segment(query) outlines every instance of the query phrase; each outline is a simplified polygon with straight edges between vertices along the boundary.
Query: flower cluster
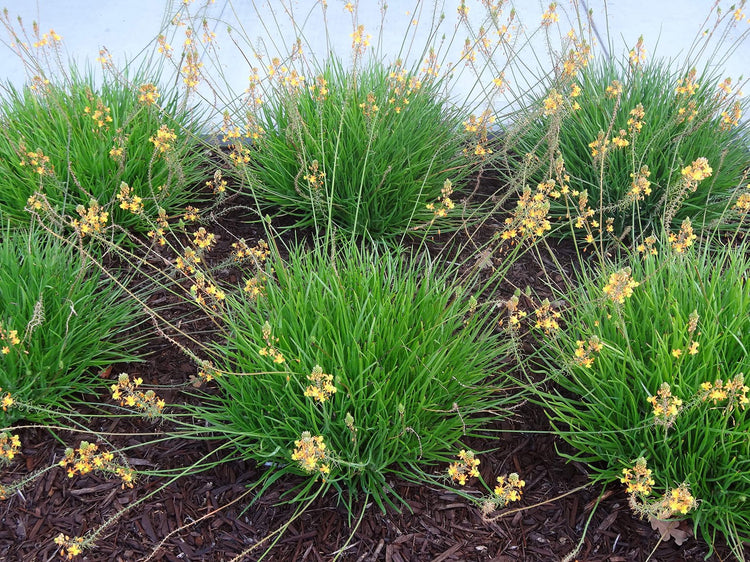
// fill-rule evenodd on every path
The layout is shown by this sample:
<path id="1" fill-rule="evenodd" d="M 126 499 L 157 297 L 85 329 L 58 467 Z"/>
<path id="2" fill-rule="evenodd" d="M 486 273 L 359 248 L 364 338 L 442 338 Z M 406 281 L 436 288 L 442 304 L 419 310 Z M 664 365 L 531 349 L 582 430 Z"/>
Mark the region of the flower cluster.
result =
<path id="1" fill-rule="evenodd" d="M 352 49 L 355 54 L 355 56 L 364 54 L 365 50 L 370 44 L 371 35 L 365 33 L 364 25 L 359 25 L 350 36 L 352 39 Z"/>
<path id="2" fill-rule="evenodd" d="M 83 553 L 84 543 L 85 541 L 83 537 L 75 537 L 71 538 L 67 535 L 61 533 L 54 538 L 54 543 L 61 547 L 60 548 L 59 555 L 71 561 L 74 557 Z"/>
<path id="3" fill-rule="evenodd" d="M 633 466 L 622 470 L 623 475 L 620 479 L 620 482 L 626 485 L 626 492 L 629 494 L 637 494 L 643 496 L 649 496 L 655 483 L 652 477 L 652 470 L 647 468 L 647 460 L 643 457 L 639 457 Z"/>
<path id="4" fill-rule="evenodd" d="M 127 373 L 121 373 L 118 378 L 118 382 L 111 385 L 112 397 L 115 400 L 119 400 L 120 405 L 137 409 L 144 413 L 146 417 L 150 419 L 160 415 L 165 405 L 165 401 L 161 399 L 151 390 L 144 392 L 137 389 L 144 381 L 139 377 L 131 381 Z"/>
<path id="5" fill-rule="evenodd" d="M 217 286 L 213 283 L 206 280 L 205 276 L 199 271 L 195 277 L 195 282 L 191 285 L 190 290 L 191 295 L 200 306 L 205 307 L 209 307 L 213 310 L 218 310 L 221 306 L 226 297 L 225 293 Z"/>
<path id="6" fill-rule="evenodd" d="M 138 100 L 141 103 L 145 105 L 152 105 L 156 104 L 158 99 L 160 95 L 155 85 L 151 83 L 143 84 L 139 87 L 140 94 Z"/>
<path id="7" fill-rule="evenodd" d="M 543 114 L 545 117 L 556 114 L 563 106 L 563 96 L 554 88 L 550 90 L 550 91 L 547 97 L 543 101 Z"/>
<path id="8" fill-rule="evenodd" d="M 421 89 L 422 85 L 422 80 L 414 76 L 409 76 L 408 72 L 401 67 L 401 63 L 398 61 L 389 73 L 388 81 L 389 91 L 388 103 L 393 107 L 394 111 L 398 114 L 410 103 L 411 98 L 414 93 Z"/>
<path id="9" fill-rule="evenodd" d="M 569 30 L 568 37 L 572 43 L 572 48 L 569 49 L 562 62 L 563 66 L 562 77 L 565 79 L 572 79 L 582 69 L 586 67 L 593 56 L 591 53 L 591 46 L 584 40 L 579 39 L 573 30 Z"/>
<path id="10" fill-rule="evenodd" d="M 750 213 L 750 184 L 747 184 L 745 192 L 741 193 L 737 199 L 733 207 L 734 210 L 744 215 Z"/>
<path id="11" fill-rule="evenodd" d="M 19 147 L 19 162 L 20 166 L 29 166 L 36 173 L 41 176 L 50 176 L 54 175 L 54 167 L 50 162 L 50 158 L 43 153 L 42 149 L 38 149 L 34 151 L 27 150 L 24 144 L 22 142 Z"/>
<path id="12" fill-rule="evenodd" d="M 658 425 L 664 426 L 666 430 L 673 425 L 683 406 L 683 401 L 679 398 L 672 395 L 669 383 L 665 382 L 661 384 L 656 396 L 650 396 L 647 400 L 653 407 L 654 422 Z"/>
<path id="13" fill-rule="evenodd" d="M 656 242 L 656 238 L 653 236 L 648 236 L 641 243 L 637 245 L 636 249 L 640 254 L 649 255 L 657 255 L 658 251 L 655 246 Z"/>
<path id="14" fill-rule="evenodd" d="M 183 219 L 187 222 L 195 222 L 199 220 L 200 216 L 199 209 L 193 206 L 186 206 L 185 211 L 183 215 Z"/>
<path id="15" fill-rule="evenodd" d="M 34 35 L 39 39 L 32 44 L 36 48 L 41 48 L 46 46 L 50 44 L 50 41 L 52 44 L 59 43 L 63 38 L 55 32 L 54 29 L 50 29 L 49 33 L 45 33 L 40 36 L 38 24 L 34 21 L 33 27 Z"/>
<path id="16" fill-rule="evenodd" d="M 297 461 L 302 469 L 308 473 L 318 472 L 325 478 L 330 472 L 329 455 L 326 450 L 326 446 L 322 436 L 312 436 L 310 432 L 306 431 L 302 433 L 300 440 L 294 441 L 295 447 L 291 456 L 292 460 Z"/>
<path id="17" fill-rule="evenodd" d="M 722 119 L 720 125 L 720 130 L 728 130 L 738 125 L 742 116 L 741 105 L 740 101 L 735 101 L 729 110 L 725 110 L 720 114 Z"/>
<path id="18" fill-rule="evenodd" d="M 594 361 L 594 353 L 598 353 L 602 351 L 603 346 L 600 340 L 597 336 L 593 336 L 586 341 L 580 340 L 575 341 L 577 347 L 574 353 L 575 358 L 574 360 L 577 365 L 587 368 L 591 368 Z"/>
<path id="19" fill-rule="evenodd" d="M 309 170 L 303 177 L 308 183 L 310 190 L 317 191 L 324 185 L 325 177 L 325 172 L 319 169 L 319 164 L 318 160 L 313 160 L 311 164 L 308 166 Z M 362 103 L 360 107 L 365 107 Z M 368 94 L 368 100 L 369 98 L 370 94 Z"/>
<path id="20" fill-rule="evenodd" d="M 253 277 L 247 280 L 246 280 L 244 288 L 243 287 L 244 292 L 248 294 L 251 300 L 254 300 L 264 293 L 265 289 L 266 276 L 262 273 L 258 273 Z"/>
<path id="21" fill-rule="evenodd" d="M 274 344 L 278 342 L 278 338 L 272 336 L 270 324 L 266 321 L 262 328 L 262 333 L 266 346 L 259 350 L 259 355 L 265 357 L 269 357 L 277 364 L 281 364 L 285 362 L 285 359 L 282 354 L 274 345 Z"/>
<path id="22" fill-rule="evenodd" d="M 750 387 L 745 385 L 743 372 L 731 379 L 725 382 L 721 379 L 717 379 L 712 383 L 707 381 L 701 384 L 700 399 L 705 402 L 711 400 L 715 406 L 720 401 L 727 401 L 726 408 L 727 412 L 732 412 L 736 406 L 744 410 L 750 402 L 748 395 L 750 391 Z"/>
<path id="23" fill-rule="evenodd" d="M 113 474 L 122 480 L 122 488 L 128 487 L 132 489 L 135 476 L 135 472 L 132 468 L 118 464 L 115 460 L 113 452 L 99 452 L 97 444 L 81 441 L 78 449 L 70 448 L 66 449 L 62 460 L 58 463 L 61 467 L 66 468 L 68 477 L 72 478 L 77 475 L 84 475 L 94 471 L 99 471 L 108 474 Z"/>
<path id="24" fill-rule="evenodd" d="M 208 233 L 204 227 L 200 227 L 197 231 L 193 233 L 193 244 L 202 250 L 209 251 L 211 250 L 215 243 L 215 235 L 212 233 Z"/>
<path id="25" fill-rule="evenodd" d="M 600 131 L 596 139 L 588 144 L 588 145 L 591 150 L 591 154 L 592 158 L 596 161 L 604 157 L 609 149 L 611 140 L 607 137 L 605 131 Z"/>
<path id="26" fill-rule="evenodd" d="M 612 99 L 620 97 L 623 91 L 623 87 L 622 83 L 617 80 L 613 80 L 610 85 L 607 86 L 605 90 L 605 97 Z"/>
<path id="27" fill-rule="evenodd" d="M 0 464 L 10 463 L 20 451 L 21 445 L 20 438 L 16 435 L 11 435 L 5 431 L 0 434 Z"/>
<path id="28" fill-rule="evenodd" d="M 324 402 L 331 398 L 337 391 L 333 383 L 333 375 L 323 373 L 322 369 L 319 365 L 315 365 L 311 374 L 306 377 L 312 383 L 304 390 L 304 396 L 312 398 L 320 403 Z"/>
<path id="29" fill-rule="evenodd" d="M 522 488 L 525 487 L 525 481 L 520 479 L 519 475 L 516 473 L 512 473 L 506 477 L 502 476 L 497 477 L 497 484 L 493 491 L 495 497 L 500 503 L 499 507 L 502 507 L 508 503 L 520 500 L 522 493 Z"/>
<path id="30" fill-rule="evenodd" d="M 262 239 L 258 241 L 257 245 L 253 247 L 249 247 L 244 239 L 241 239 L 231 245 L 234 251 L 232 255 L 235 262 L 242 262 L 249 259 L 255 262 L 260 263 L 264 262 L 270 254 L 269 247 L 267 243 Z"/>
<path id="31" fill-rule="evenodd" d="M 514 293 L 508 300 L 503 303 L 508 312 L 509 326 L 511 330 L 515 330 L 520 326 L 521 320 L 527 316 L 527 313 L 519 308 L 519 295 Z M 499 326 L 503 327 L 504 321 L 501 317 L 498 322 Z"/>
<path id="32" fill-rule="evenodd" d="M 645 111 L 642 104 L 638 103 L 635 108 L 631 110 L 629 114 L 630 118 L 628 119 L 627 124 L 630 134 L 634 136 L 641 132 L 644 123 Z"/>
<path id="33" fill-rule="evenodd" d="M 629 495 L 629 506 L 642 517 L 652 517 L 659 520 L 665 520 L 671 518 L 676 512 L 684 515 L 697 506 L 697 502 L 690 492 L 687 483 L 682 483 L 678 487 L 670 489 L 658 499 L 650 502 L 647 498 L 651 493 L 655 484 L 651 470 L 647 468 L 647 461 L 643 456 L 635 460 L 635 466 L 623 469 L 623 476 L 620 480 L 626 487 L 626 491 Z"/>
<path id="34" fill-rule="evenodd" d="M 713 171 L 706 158 L 702 157 L 692 162 L 689 166 L 685 167 L 681 171 L 682 176 L 689 182 L 699 182 L 711 176 Z"/>
<path id="35" fill-rule="evenodd" d="M 125 155 L 127 138 L 121 134 L 123 129 L 118 129 L 116 134 L 114 138 L 114 144 L 108 153 L 111 158 L 121 166 L 124 166 L 125 160 Z"/>
<path id="36" fill-rule="evenodd" d="M 472 154 L 481 158 L 491 155 L 493 151 L 488 145 L 488 134 L 489 128 L 497 120 L 490 110 L 486 110 L 478 117 L 471 115 L 468 120 L 463 122 L 465 131 L 472 134 L 476 138 L 472 141 L 473 147 L 469 146 L 462 151 L 467 155 Z"/>
<path id="37" fill-rule="evenodd" d="M 97 127 L 96 131 L 107 130 L 110 124 L 113 120 L 111 116 L 111 111 L 109 107 L 105 105 L 101 99 L 96 99 L 96 106 L 92 110 L 92 107 L 87 105 L 84 109 L 84 113 L 89 116 Z"/>
<path id="38" fill-rule="evenodd" d="M 450 196 L 453 192 L 452 183 L 449 179 L 446 179 L 442 188 L 441 189 L 441 196 L 438 201 L 437 205 L 433 203 L 426 204 L 426 208 L 433 211 L 434 215 L 430 223 L 434 222 L 434 219 L 446 217 L 449 211 L 453 209 L 455 205 Z"/>
<path id="39" fill-rule="evenodd" d="M 645 199 L 645 197 L 651 194 L 651 183 L 648 178 L 650 177 L 650 172 L 647 166 L 643 165 L 636 174 L 631 173 L 630 176 L 633 180 L 631 184 L 631 188 L 628 194 L 628 198 L 633 201 L 639 201 Z"/>
<path id="40" fill-rule="evenodd" d="M 195 89 L 199 83 L 200 79 L 200 70 L 203 66 L 198 51 L 189 36 L 191 30 L 187 29 L 186 34 L 184 57 L 185 64 L 180 69 L 183 78 L 183 82 L 188 90 Z"/>
<path id="41" fill-rule="evenodd" d="M 478 468 L 480 461 L 472 451 L 461 450 L 458 455 L 458 461 L 451 463 L 448 468 L 448 473 L 452 480 L 463 486 L 469 477 L 480 477 Z"/>
<path id="42" fill-rule="evenodd" d="M 214 173 L 213 179 L 206 182 L 206 186 L 210 188 L 215 195 L 219 195 L 225 192 L 227 185 L 227 181 L 223 179 L 221 171 L 217 169 Z"/>
<path id="43" fill-rule="evenodd" d="M 380 111 L 380 107 L 377 102 L 374 92 L 368 92 L 366 96 L 366 100 L 358 105 L 362 109 L 364 116 L 368 119 L 370 119 L 376 115 Z"/>
<path id="44" fill-rule="evenodd" d="M 672 248 L 675 252 L 681 254 L 685 252 L 688 247 L 690 247 L 697 238 L 693 231 L 690 219 L 686 218 L 682 223 L 678 234 L 670 233 L 669 238 Z"/>
<path id="45" fill-rule="evenodd" d="M 16 403 L 15 399 L 12 396 L 10 392 L 6 392 L 4 396 L 0 400 L 0 405 L 3 411 L 7 411 L 9 408 L 13 407 Z M 0 392 L 3 390 L 0 388 Z"/>
<path id="46" fill-rule="evenodd" d="M 556 2 L 551 2 L 546 11 L 543 13 L 541 23 L 542 26 L 547 27 L 554 23 L 559 21 L 559 15 L 556 11 L 557 6 Z"/>
<path id="47" fill-rule="evenodd" d="M 560 317 L 560 313 L 553 309 L 548 299 L 545 299 L 541 304 L 534 312 L 536 319 L 535 327 L 543 330 L 546 335 L 551 335 L 557 332 L 560 328 L 558 321 Z"/>
<path id="48" fill-rule="evenodd" d="M 559 196 L 559 192 L 554 190 L 555 184 L 554 179 L 538 184 L 535 194 L 529 188 L 525 188 L 517 203 L 513 216 L 505 219 L 506 228 L 501 236 L 503 240 L 511 240 L 518 236 L 532 238 L 541 237 L 545 231 L 551 230 L 551 224 L 549 220 L 549 214 L 550 204 L 549 197 Z"/>
<path id="49" fill-rule="evenodd" d="M 635 46 L 629 53 L 629 60 L 631 68 L 635 69 L 641 66 L 646 59 L 646 50 L 644 46 L 643 36 L 641 35 L 638 40 Z"/>
<path id="50" fill-rule="evenodd" d="M 5 355 L 9 354 L 11 350 L 10 347 L 20 344 L 20 340 L 18 336 L 17 330 L 7 330 L 0 321 L 0 340 L 2 343 L 2 354 Z"/>
<path id="51" fill-rule="evenodd" d="M 116 197 L 119 202 L 120 200 L 120 208 L 131 212 L 135 214 L 141 214 L 143 211 L 143 203 L 142 198 L 135 194 L 130 186 L 122 180 L 119 191 Z"/>
<path id="52" fill-rule="evenodd" d="M 149 141 L 153 144 L 156 150 L 160 154 L 164 154 L 171 150 L 172 144 L 177 138 L 175 132 L 166 125 L 162 125 L 156 133 L 156 134 L 149 137 Z"/>
<path id="53" fill-rule="evenodd" d="M 191 275 L 196 273 L 196 268 L 202 259 L 194 249 L 187 247 L 183 254 L 175 258 L 175 268 L 186 275 Z"/>
<path id="54" fill-rule="evenodd" d="M 604 294 L 615 303 L 623 304 L 626 299 L 633 295 L 633 289 L 639 286 L 639 282 L 632 279 L 631 274 L 631 269 L 626 267 L 610 275 L 608 282 L 603 289 Z"/>
<path id="55" fill-rule="evenodd" d="M 85 236 L 101 232 L 104 228 L 108 220 L 109 213 L 105 211 L 100 206 L 97 201 L 92 199 L 87 208 L 82 205 L 78 205 L 76 209 L 82 220 L 75 219 L 71 220 L 71 226 L 77 231 L 80 236 Z"/>
<path id="56" fill-rule="evenodd" d="M 675 92 L 679 95 L 692 96 L 696 92 L 700 85 L 696 81 L 696 76 L 697 72 L 695 68 L 694 68 L 689 71 L 688 75 L 684 78 L 679 80 Z"/>
<path id="57" fill-rule="evenodd" d="M 147 235 L 160 246 L 164 246 L 166 243 L 165 233 L 169 226 L 166 211 L 160 207 L 158 211 L 156 222 L 156 228 L 153 229 L 147 232 Z"/>
<path id="58" fill-rule="evenodd" d="M 329 93 L 328 84 L 324 77 L 320 75 L 315 78 L 315 82 L 309 85 L 308 88 L 311 94 L 316 101 L 321 102 L 325 101 Z"/>

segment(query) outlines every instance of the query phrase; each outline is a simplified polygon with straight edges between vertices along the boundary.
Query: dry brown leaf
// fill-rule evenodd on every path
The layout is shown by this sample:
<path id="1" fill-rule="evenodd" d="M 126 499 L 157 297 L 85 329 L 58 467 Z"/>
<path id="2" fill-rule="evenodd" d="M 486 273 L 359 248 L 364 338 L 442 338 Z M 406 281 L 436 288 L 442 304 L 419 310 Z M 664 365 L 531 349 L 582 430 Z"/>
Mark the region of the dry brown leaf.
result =
<path id="1" fill-rule="evenodd" d="M 667 541 L 673 539 L 676 545 L 680 546 L 692 535 L 686 520 L 660 520 L 650 515 L 649 521 L 653 529 L 659 531 L 663 541 Z"/>

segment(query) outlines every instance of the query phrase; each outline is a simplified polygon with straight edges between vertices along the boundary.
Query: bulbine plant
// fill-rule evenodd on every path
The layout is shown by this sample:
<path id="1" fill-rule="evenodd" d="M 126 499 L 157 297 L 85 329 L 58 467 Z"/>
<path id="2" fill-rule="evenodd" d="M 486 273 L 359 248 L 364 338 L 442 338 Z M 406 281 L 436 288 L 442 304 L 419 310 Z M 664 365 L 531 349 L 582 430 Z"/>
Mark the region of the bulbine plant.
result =
<path id="1" fill-rule="evenodd" d="M 570 295 L 570 309 L 563 319 L 567 326 L 546 349 L 550 367 L 554 369 L 551 389 L 538 395 L 559 435 L 577 451 L 569 457 L 588 464 L 594 479 L 624 483 L 634 512 L 658 524 L 672 518 L 689 518 L 696 531 L 711 545 L 722 535 L 741 560 L 742 545 L 750 536 L 750 516 L 745 495 L 750 484 L 750 452 L 747 441 L 749 388 L 746 381 L 750 368 L 747 351 L 750 342 L 750 295 L 748 249 L 745 243 L 734 246 L 694 245 L 695 236 L 687 233 L 642 248 L 625 264 L 606 267 L 586 275 L 581 286 Z"/>
<path id="2" fill-rule="evenodd" d="M 243 291 L 225 295 L 226 338 L 213 348 L 211 364 L 201 364 L 202 374 L 216 380 L 220 393 L 203 397 L 193 414 L 206 422 L 206 430 L 229 441 L 242 457 L 266 464 L 271 481 L 285 474 L 312 475 L 296 492 L 295 500 L 305 499 L 317 479 L 334 488 L 350 510 L 360 493 L 373 499 L 381 508 L 398 497 L 387 481 L 390 474 L 418 481 L 428 467 L 451 458 L 457 442 L 465 436 L 482 436 L 482 426 L 519 401 L 499 364 L 509 351 L 509 341 L 493 329 L 492 306 L 480 306 L 450 268 L 376 247 L 365 251 L 348 242 L 337 248 L 292 249 L 287 261 L 272 253 L 263 269 L 249 268 Z"/>
<path id="3" fill-rule="evenodd" d="M 104 71 L 97 79 L 92 69 L 81 70 L 74 65 L 57 69 L 26 63 L 37 73 L 24 87 L 6 86 L 0 100 L 0 213 L 15 224 L 28 225 L 29 216 L 25 209 L 28 198 L 38 192 L 45 195 L 56 212 L 75 216 L 78 205 L 88 206 L 93 200 L 106 211 L 112 220 L 127 231 L 144 232 L 149 228 L 140 218 L 144 213 L 153 214 L 159 209 L 173 216 L 198 199 L 197 192 L 202 175 L 200 167 L 204 159 L 200 145 L 202 112 L 185 106 L 185 100 L 176 90 L 163 87 L 158 67 L 120 73 L 115 71 L 110 55 L 104 50 L 99 58 Z M 10 34 L 25 34 L 25 40 L 14 43 L 19 56 L 26 62 L 34 37 L 29 37 L 22 25 L 20 31 L 10 22 L 7 13 L 0 19 Z M 43 43 L 40 38 L 38 49 L 56 60 L 62 39 L 55 34 Z"/>
<path id="4" fill-rule="evenodd" d="M 528 128 L 517 136 L 512 156 L 507 163 L 515 180 L 533 185 L 552 180 L 561 196 L 549 207 L 557 235 L 571 237 L 585 243 L 609 243 L 614 238 L 628 242 L 651 235 L 658 236 L 662 228 L 675 229 L 688 217 L 699 234 L 718 230 L 733 231 L 737 226 L 726 212 L 742 190 L 750 163 L 750 127 L 741 118 L 747 107 L 736 78 L 720 79 L 716 71 L 702 70 L 694 60 L 647 60 L 642 37 L 626 57 L 602 56 L 588 62 L 589 53 L 578 66 L 566 60 L 556 71 L 547 90 L 536 99 L 527 118 Z M 731 13 L 721 15 L 711 29 L 711 35 L 739 24 Z M 703 165 L 685 182 L 685 173 L 700 158 Z"/>
<path id="5" fill-rule="evenodd" d="M 427 69 L 409 69 L 399 62 L 387 66 L 378 62 L 360 63 L 358 67 L 345 68 L 341 61 L 333 59 L 307 79 L 290 69 L 274 68 L 270 94 L 253 116 L 253 148 L 241 170 L 247 172 L 248 186 L 263 211 L 275 209 L 294 217 L 294 227 L 315 226 L 320 232 L 334 228 L 375 239 L 400 237 L 415 227 L 424 228 L 439 217 L 442 228 L 451 223 L 443 218 L 456 215 L 451 193 L 463 186 L 467 177 L 478 168 L 484 155 L 491 150 L 487 144 L 487 118 L 470 126 L 469 119 L 444 96 L 442 82 Z M 445 191 L 446 180 L 452 185 Z M 475 140 L 483 136 L 484 143 Z"/>
<path id="6" fill-rule="evenodd" d="M 77 249 L 42 230 L 13 231 L 6 228 L 0 241 L 0 335 L 3 344 L 0 359 L 0 387 L 5 398 L 0 418 L 4 427 L 19 418 L 50 421 L 92 389 L 98 371 L 114 362 L 139 361 L 139 353 L 145 342 L 139 327 L 145 319 L 136 303 L 126 298 L 115 284 L 100 277 L 100 270 L 78 253 Z"/>

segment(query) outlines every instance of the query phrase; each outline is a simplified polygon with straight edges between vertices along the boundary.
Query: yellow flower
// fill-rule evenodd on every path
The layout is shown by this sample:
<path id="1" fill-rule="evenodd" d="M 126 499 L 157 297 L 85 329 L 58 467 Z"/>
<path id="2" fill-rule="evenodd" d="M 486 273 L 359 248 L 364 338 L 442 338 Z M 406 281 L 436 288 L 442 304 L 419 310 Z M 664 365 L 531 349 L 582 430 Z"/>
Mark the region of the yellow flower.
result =
<path id="1" fill-rule="evenodd" d="M 692 162 L 690 165 L 682 169 L 681 173 L 686 179 L 694 181 L 701 181 L 711 176 L 713 171 L 705 157 L 701 157 Z"/>
<path id="2" fill-rule="evenodd" d="M 322 368 L 316 364 L 311 373 L 307 378 L 313 383 L 304 390 L 304 396 L 313 398 L 320 403 L 322 403 L 329 399 L 337 390 L 333 383 L 333 375 L 323 373 Z"/>
<path id="3" fill-rule="evenodd" d="M 525 481 L 520 479 L 519 475 L 516 473 L 512 473 L 506 477 L 502 476 L 497 477 L 497 484 L 493 491 L 495 498 L 501 508 L 511 502 L 520 500 L 522 495 L 522 488 L 525 487 Z"/>
<path id="4" fill-rule="evenodd" d="M 610 275 L 608 283 L 604 286 L 603 293 L 607 296 L 614 302 L 621 304 L 633 294 L 633 289 L 639 286 L 639 283 L 632 279 L 630 267 L 626 267 Z"/>
<path id="5" fill-rule="evenodd" d="M 306 472 L 311 473 L 317 471 L 324 476 L 330 473 L 330 468 L 329 464 L 325 462 L 328 458 L 324 441 L 322 436 L 312 436 L 310 432 L 306 431 L 302 433 L 300 440 L 294 441 L 295 447 L 291 456 L 292 460 L 298 461 L 301 468 Z"/>
<path id="6" fill-rule="evenodd" d="M 547 27 L 554 23 L 559 21 L 559 15 L 556 11 L 557 3 L 553 2 L 549 4 L 547 9 L 542 16 L 542 26 Z"/>
<path id="7" fill-rule="evenodd" d="M 452 480 L 459 483 L 461 485 L 465 485 L 468 477 L 479 477 L 480 475 L 478 469 L 480 461 L 472 451 L 461 450 L 458 456 L 459 460 L 450 464 L 448 468 L 448 473 Z"/>
<path id="8" fill-rule="evenodd" d="M 620 478 L 621 483 L 626 484 L 626 492 L 630 494 L 638 494 L 644 496 L 649 495 L 655 482 L 651 476 L 652 472 L 647 466 L 647 460 L 643 457 L 639 457 L 632 468 L 627 468 L 623 469 L 623 477 Z"/>
<path id="9" fill-rule="evenodd" d="M 695 508 L 697 505 L 695 498 L 691 495 L 686 484 L 682 484 L 677 488 L 672 489 L 667 496 L 669 509 L 673 512 L 678 512 L 682 514 L 687 514 L 687 512 Z"/>
<path id="10" fill-rule="evenodd" d="M 672 395 L 670 385 L 664 381 L 657 392 L 657 395 L 648 397 L 647 400 L 653 407 L 653 413 L 656 424 L 661 425 L 667 428 L 671 427 L 678 415 L 682 409 L 683 401 L 679 398 Z"/>

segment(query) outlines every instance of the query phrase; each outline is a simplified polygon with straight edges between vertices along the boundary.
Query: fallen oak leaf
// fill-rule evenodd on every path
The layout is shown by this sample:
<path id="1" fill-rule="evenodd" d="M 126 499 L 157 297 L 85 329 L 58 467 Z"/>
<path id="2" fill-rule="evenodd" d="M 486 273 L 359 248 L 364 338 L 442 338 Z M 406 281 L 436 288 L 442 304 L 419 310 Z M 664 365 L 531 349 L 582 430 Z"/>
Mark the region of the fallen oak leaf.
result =
<path id="1" fill-rule="evenodd" d="M 662 540 L 666 542 L 670 539 L 673 539 L 676 545 L 681 546 L 692 534 L 686 520 L 661 520 L 649 515 L 648 519 L 653 529 L 659 531 Z"/>

